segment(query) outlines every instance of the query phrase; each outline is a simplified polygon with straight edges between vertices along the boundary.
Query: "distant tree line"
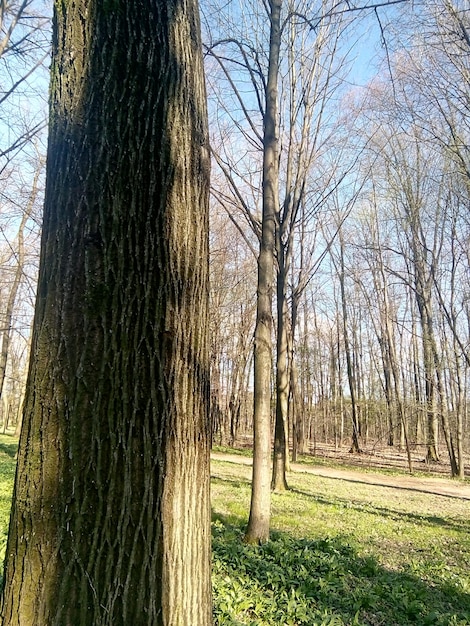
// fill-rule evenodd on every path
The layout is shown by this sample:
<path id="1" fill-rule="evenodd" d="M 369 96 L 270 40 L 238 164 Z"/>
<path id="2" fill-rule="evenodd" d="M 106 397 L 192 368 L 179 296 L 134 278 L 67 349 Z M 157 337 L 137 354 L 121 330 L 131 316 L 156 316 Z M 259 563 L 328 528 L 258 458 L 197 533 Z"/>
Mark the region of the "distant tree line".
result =
<path id="1" fill-rule="evenodd" d="M 382 64 L 365 85 L 351 87 L 344 70 L 350 57 L 340 38 L 358 25 L 346 16 L 324 15 L 315 27 L 300 18 L 282 31 L 279 97 L 279 212 L 277 218 L 274 263 L 278 278 L 277 309 L 272 339 L 278 347 L 271 375 L 271 413 L 273 433 L 280 396 L 285 405 L 286 434 L 293 457 L 323 441 L 358 451 L 375 443 L 398 447 L 422 454 L 423 459 L 448 463 L 453 476 L 464 476 L 464 456 L 470 445 L 468 424 L 470 344 L 469 220 L 470 164 L 469 16 L 462 3 L 428 1 L 411 8 L 407 3 L 377 22 L 383 42 Z M 207 54 L 212 143 L 216 166 L 213 178 L 212 337 L 214 439 L 230 443 L 251 432 L 252 364 L 250 359 L 255 326 L 256 276 L 256 247 L 260 234 L 263 142 L 259 130 L 263 114 L 262 97 L 269 47 L 263 49 L 260 42 L 269 42 L 255 1 L 215 25 L 221 32 L 226 24 L 233 37 L 220 35 Z M 280 357 L 285 370 L 279 378 Z M 251 81 L 258 89 L 244 88 Z M 330 65 L 321 60 L 327 53 Z"/>

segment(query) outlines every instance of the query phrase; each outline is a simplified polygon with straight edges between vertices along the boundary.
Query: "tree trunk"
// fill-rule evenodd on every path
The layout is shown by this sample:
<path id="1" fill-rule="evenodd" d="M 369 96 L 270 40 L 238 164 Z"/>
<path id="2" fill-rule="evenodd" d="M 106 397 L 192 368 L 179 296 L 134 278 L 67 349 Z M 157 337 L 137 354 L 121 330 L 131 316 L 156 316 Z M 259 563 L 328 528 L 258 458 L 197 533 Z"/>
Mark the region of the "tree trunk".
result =
<path id="1" fill-rule="evenodd" d="M 345 283 L 344 243 L 341 231 L 339 232 L 340 252 L 340 267 L 339 276 L 342 308 L 343 332 L 343 337 L 346 362 L 346 368 L 351 400 L 352 436 L 350 453 L 361 453 L 360 443 L 359 445 L 360 428 L 356 394 L 356 376 L 353 367 L 353 360 L 351 354 L 351 349 L 348 326 L 348 315 L 346 298 Z"/>
<path id="2" fill-rule="evenodd" d="M 270 0 L 270 39 L 268 76 L 266 90 L 266 105 L 264 121 L 263 172 L 263 201 L 262 232 L 258 268 L 257 313 L 255 333 L 254 362 L 254 443 L 252 488 L 249 520 L 244 539 L 250 543 L 261 543 L 269 540 L 271 469 L 270 465 L 271 453 L 271 383 L 272 361 L 272 306 L 276 217 L 279 212 L 278 184 L 279 180 L 277 109 L 278 87 L 279 55 L 281 36 L 280 16 L 282 0 Z"/>
<path id="3" fill-rule="evenodd" d="M 434 361 L 432 350 L 432 329 L 429 318 L 426 314 L 421 316 L 422 333 L 423 355 L 423 365 L 425 377 L 426 412 L 427 420 L 427 446 L 426 461 L 436 462 L 440 460 L 438 445 L 438 416 L 436 408 L 436 391 Z"/>
<path id="4" fill-rule="evenodd" d="M 202 60 L 196 0 L 76 2 L 56 2 L 54 21 L 50 129 L 41 262 L 30 365 L 7 551 L 2 616 L 4 626 L 191 626 L 211 625 L 208 370 L 208 145 Z"/>
<path id="5" fill-rule="evenodd" d="M 441 366 L 435 337 L 433 333 L 432 338 L 432 349 L 434 360 L 434 364 L 436 375 L 436 380 L 439 402 L 439 410 L 441 418 L 442 429 L 448 452 L 451 472 L 452 477 L 457 477 L 459 474 L 459 470 L 457 457 L 455 449 L 454 439 L 449 421 L 448 412 L 448 404 L 445 391 Z"/>
<path id="6" fill-rule="evenodd" d="M 420 366 L 418 340 L 418 335 L 415 311 L 412 302 L 411 304 L 412 308 L 411 325 L 412 357 L 412 370 L 413 374 L 412 381 L 412 402 L 414 405 L 416 413 L 416 433 L 415 438 L 417 446 L 422 445 L 424 438 L 425 426 L 424 422 L 423 399 L 423 395 L 421 387 L 421 380 L 419 370 Z M 402 379 L 405 374 L 405 368 L 402 368 Z M 403 389 L 407 388 L 403 379 Z"/>
<path id="7" fill-rule="evenodd" d="M 276 235 L 278 268 L 277 275 L 277 315 L 276 368 L 276 404 L 272 484 L 272 489 L 276 491 L 285 491 L 288 487 L 286 477 L 286 465 L 288 445 L 288 432 L 287 427 L 289 388 L 288 361 L 287 316 L 287 304 L 285 290 L 286 281 L 283 249 L 279 229 Z"/>

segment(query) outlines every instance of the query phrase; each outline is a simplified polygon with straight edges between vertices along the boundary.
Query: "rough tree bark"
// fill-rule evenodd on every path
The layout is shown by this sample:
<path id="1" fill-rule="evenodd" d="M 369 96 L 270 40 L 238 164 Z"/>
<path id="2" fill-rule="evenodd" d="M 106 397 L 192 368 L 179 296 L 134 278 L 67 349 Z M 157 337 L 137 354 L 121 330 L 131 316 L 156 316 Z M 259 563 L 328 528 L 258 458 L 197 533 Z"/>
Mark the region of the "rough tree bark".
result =
<path id="1" fill-rule="evenodd" d="M 209 450 L 207 305 L 208 301 L 208 148 L 204 82 L 196 0 L 57 0 L 55 4 L 52 66 L 50 134 L 41 261 L 32 350 L 7 550 L 2 614 L 4 626 L 66 626 L 211 625 L 210 572 Z"/>

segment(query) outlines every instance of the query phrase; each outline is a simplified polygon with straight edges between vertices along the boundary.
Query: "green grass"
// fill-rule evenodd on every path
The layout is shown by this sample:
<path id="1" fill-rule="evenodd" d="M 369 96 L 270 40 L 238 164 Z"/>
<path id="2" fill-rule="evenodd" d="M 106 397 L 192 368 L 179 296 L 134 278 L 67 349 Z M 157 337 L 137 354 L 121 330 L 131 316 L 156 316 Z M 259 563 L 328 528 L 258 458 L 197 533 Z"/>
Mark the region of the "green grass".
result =
<path id="1" fill-rule="evenodd" d="M 288 476 L 292 491 L 272 496 L 272 537 L 268 544 L 259 547 L 244 544 L 242 540 L 249 509 L 251 467 L 214 460 L 212 470 L 214 626 L 355 626 L 405 626 L 409 625 L 464 626 L 470 625 L 470 563 L 469 502 L 462 499 L 356 483 L 299 473 Z M 16 442 L 11 436 L 0 436 L 0 560 L 4 555 L 15 466 Z"/>
<path id="2" fill-rule="evenodd" d="M 248 513 L 250 493 L 250 468 L 217 461 L 212 464 L 214 616 L 216 625 L 287 626 L 365 625 L 378 626 L 435 625 L 470 625 L 470 567 L 469 502 L 461 499 L 371 485 L 352 484 L 347 481 L 295 473 L 288 478 L 292 491 L 272 495 L 272 539 L 267 545 L 259 547 L 245 545 L 242 539 Z"/>
<path id="3" fill-rule="evenodd" d="M 213 444 L 212 447 L 212 451 L 214 452 L 239 456 L 247 457 L 252 458 L 253 454 L 252 448 L 237 448 L 219 445 Z"/>
<path id="4" fill-rule="evenodd" d="M 0 434 L 0 583 L 3 570 L 2 565 L 5 553 L 7 537 L 13 485 L 16 466 L 15 458 L 17 447 L 17 439 L 9 435 L 4 435 Z"/>

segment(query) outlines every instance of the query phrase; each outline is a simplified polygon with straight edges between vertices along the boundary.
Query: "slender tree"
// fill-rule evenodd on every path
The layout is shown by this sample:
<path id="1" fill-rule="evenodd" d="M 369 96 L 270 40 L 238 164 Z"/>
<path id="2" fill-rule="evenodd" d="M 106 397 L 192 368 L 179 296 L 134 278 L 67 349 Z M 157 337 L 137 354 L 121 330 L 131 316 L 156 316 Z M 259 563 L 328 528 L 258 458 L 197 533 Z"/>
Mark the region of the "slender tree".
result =
<path id="1" fill-rule="evenodd" d="M 254 441 L 252 491 L 249 520 L 245 536 L 246 541 L 253 543 L 268 541 L 269 536 L 270 514 L 271 452 L 271 382 L 272 360 L 272 305 L 276 219 L 279 209 L 279 192 L 278 187 L 279 165 L 278 158 L 279 146 L 277 114 L 278 98 L 278 71 L 281 36 L 281 0 L 269 0 L 270 39 L 264 123 L 263 176 L 263 210 L 261 244 L 258 260 L 257 315 L 255 331 L 254 362 Z"/>
<path id="2" fill-rule="evenodd" d="M 204 81 L 196 0 L 78 0 L 71 2 L 55 1 L 51 87 L 50 132 L 40 274 L 29 373 L 6 557 L 2 610 L 3 626 L 210 625 L 211 619 L 210 591 L 208 358 L 207 323 L 208 281 L 208 148 Z"/>
<path id="3" fill-rule="evenodd" d="M 45 150 L 43 140 L 47 126 L 44 87 L 47 82 L 47 59 L 50 47 L 50 13 L 47 0 L 0 0 L 0 121 L 2 129 L 0 136 L 0 246 L 8 251 L 10 258 L 7 264 L 0 266 L 0 282 L 4 288 L 0 302 L 0 395 L 8 393 L 13 382 L 10 369 L 11 364 L 10 353 L 17 342 L 27 346 L 33 308 L 28 300 L 33 300 L 37 277 L 36 267 L 39 254 L 39 228 L 35 222 L 38 211 L 35 205 L 33 215 L 26 216 L 25 212 L 31 212 L 33 204 L 41 205 L 43 194 L 43 176 L 37 174 L 44 160 Z M 23 335 L 17 334 L 21 324 Z M 3 398 L 8 406 L 10 400 Z"/>
<path id="4" fill-rule="evenodd" d="M 15 255 L 16 267 L 9 287 L 9 291 L 6 301 L 5 313 L 0 322 L 0 335 L 1 339 L 0 360 L 0 398 L 3 397 L 5 378 L 9 354 L 13 331 L 13 316 L 18 295 L 25 272 L 26 257 L 25 248 L 25 232 L 27 224 L 30 219 L 39 190 L 39 180 L 42 166 L 39 164 L 33 182 L 33 186 L 24 211 L 19 224 L 15 248 Z"/>

